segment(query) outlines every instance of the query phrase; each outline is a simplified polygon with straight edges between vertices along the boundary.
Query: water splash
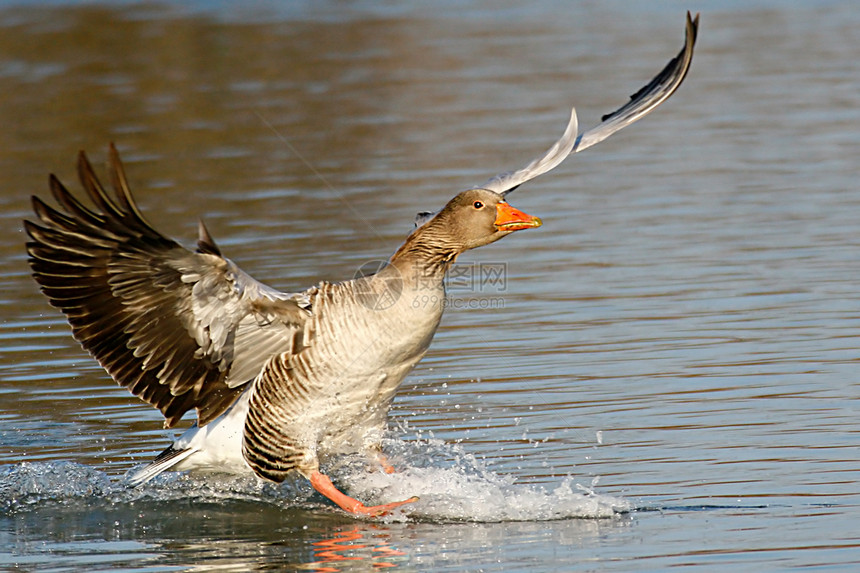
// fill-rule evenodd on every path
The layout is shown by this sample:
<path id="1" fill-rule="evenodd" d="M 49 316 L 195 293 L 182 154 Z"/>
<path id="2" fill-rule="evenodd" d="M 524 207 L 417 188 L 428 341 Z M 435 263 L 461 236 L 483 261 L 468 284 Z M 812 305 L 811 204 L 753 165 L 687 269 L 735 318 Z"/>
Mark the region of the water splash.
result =
<path id="1" fill-rule="evenodd" d="M 250 476 L 196 475 L 168 472 L 157 477 L 145 486 L 134 488 L 129 486 L 125 477 L 113 478 L 104 472 L 84 465 L 65 462 L 26 462 L 0 469 L 0 513 L 16 513 L 39 508 L 49 504 L 71 505 L 80 502 L 100 502 L 110 504 L 161 503 L 174 501 L 193 502 L 210 502 L 229 501 L 266 502 L 285 507 L 296 507 L 310 496 L 310 487 L 303 493 L 291 483 L 273 484 Z"/>
<path id="2" fill-rule="evenodd" d="M 605 518 L 632 510 L 632 506 L 626 500 L 598 494 L 584 488 L 574 491 L 573 479 L 567 478 L 558 486 L 549 488 L 515 483 L 514 479 L 489 473 L 478 475 L 468 473 L 455 468 L 410 468 L 396 474 L 374 473 L 356 473 L 349 479 L 350 491 L 359 497 L 369 497 L 389 500 L 404 499 L 414 495 L 420 497 L 419 501 L 406 507 L 403 515 L 411 519 L 435 521 L 462 521 L 485 522 L 512 521 L 540 521 L 575 518 Z"/>
<path id="3" fill-rule="evenodd" d="M 396 514 L 392 519 L 405 518 L 432 521 L 460 521 L 483 522 L 516 521 L 540 521 L 577 518 L 605 518 L 632 511 L 635 507 L 627 500 L 597 493 L 576 483 L 568 476 L 559 485 L 549 487 L 517 483 L 515 478 L 494 473 L 472 455 L 465 453 L 461 446 L 432 439 L 413 442 L 390 440 L 385 444 L 386 450 L 395 452 L 391 460 L 399 470 L 394 474 L 362 471 L 360 464 L 350 464 L 348 470 L 336 474 L 352 495 L 360 499 L 369 499 L 375 503 L 419 496 L 419 501 L 404 507 L 404 514 Z M 440 453 L 449 459 L 440 461 Z M 404 459 L 411 462 L 404 465 Z"/>
<path id="4" fill-rule="evenodd" d="M 115 487 L 106 473 L 73 462 L 25 462 L 20 464 L 3 468 L 0 472 L 0 511 L 9 513 L 36 506 L 46 501 L 69 502 L 67 501 L 109 496 Z"/>
<path id="5" fill-rule="evenodd" d="M 398 470 L 395 474 L 367 470 L 366 460 L 349 457 L 339 460 L 337 465 L 328 469 L 334 479 L 352 495 L 370 504 L 418 496 L 419 501 L 388 517 L 392 521 L 416 520 L 441 522 L 454 521 L 488 522 L 511 521 L 539 521 L 578 518 L 605 518 L 633 510 L 633 506 L 626 500 L 596 493 L 567 478 L 557 485 L 548 487 L 516 483 L 514 478 L 493 473 L 459 447 L 436 440 L 409 442 L 390 439 L 386 445 Z M 15 513 L 54 503 L 65 504 L 93 501 L 110 504 L 161 504 L 172 501 L 217 503 L 236 502 L 262 503 L 279 508 L 338 511 L 314 491 L 306 481 L 298 477 L 281 484 L 265 482 L 252 476 L 192 475 L 169 472 L 140 487 L 130 488 L 124 478 L 114 479 L 104 472 L 71 462 L 26 462 L 0 470 L 0 512 Z"/>

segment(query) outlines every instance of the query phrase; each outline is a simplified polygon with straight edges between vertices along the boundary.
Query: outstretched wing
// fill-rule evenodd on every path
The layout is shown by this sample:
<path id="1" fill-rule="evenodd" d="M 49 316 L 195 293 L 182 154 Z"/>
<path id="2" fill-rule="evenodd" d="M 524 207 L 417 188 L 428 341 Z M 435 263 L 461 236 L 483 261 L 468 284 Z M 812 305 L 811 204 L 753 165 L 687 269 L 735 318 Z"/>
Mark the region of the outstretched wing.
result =
<path id="1" fill-rule="evenodd" d="M 73 196 L 53 174 L 50 178 L 51 192 L 62 209 L 54 209 L 35 196 L 32 204 L 40 223 L 24 221 L 31 240 L 26 244 L 33 276 L 52 303 L 66 314 L 76 339 L 90 352 L 117 382 L 162 411 L 167 428 L 176 424 L 188 410 L 196 409 L 199 425 L 204 425 L 225 411 L 273 354 L 296 352 L 305 344 L 303 326 L 309 313 L 301 295 L 286 295 L 254 280 L 223 255 L 202 224 L 196 253 L 157 232 L 144 218 L 131 195 L 116 148 L 110 145 L 111 177 L 116 197 L 112 199 L 102 187 L 83 151 L 78 158 L 79 179 L 96 208 L 89 208 Z"/>
<path id="2" fill-rule="evenodd" d="M 579 152 L 607 138 L 611 135 L 647 115 L 671 96 L 685 79 L 692 61 L 694 47 L 698 31 L 699 15 L 694 18 L 687 12 L 685 44 L 677 56 L 671 60 L 659 74 L 653 78 L 651 82 L 632 95 L 627 104 L 612 112 L 603 116 L 599 125 L 579 135 L 573 152 Z"/>
<path id="3" fill-rule="evenodd" d="M 520 185 L 552 169 L 562 162 L 569 154 L 579 152 L 604 140 L 616 132 L 646 116 L 673 94 L 685 79 L 691 63 L 698 30 L 699 16 L 693 17 L 687 12 L 685 43 L 679 54 L 668 63 L 648 84 L 632 95 L 627 103 L 618 109 L 603 116 L 599 125 L 581 134 L 577 134 L 577 121 L 575 109 L 563 135 L 544 155 L 536 159 L 520 170 L 500 174 L 490 179 L 479 187 L 505 195 L 513 191 Z"/>

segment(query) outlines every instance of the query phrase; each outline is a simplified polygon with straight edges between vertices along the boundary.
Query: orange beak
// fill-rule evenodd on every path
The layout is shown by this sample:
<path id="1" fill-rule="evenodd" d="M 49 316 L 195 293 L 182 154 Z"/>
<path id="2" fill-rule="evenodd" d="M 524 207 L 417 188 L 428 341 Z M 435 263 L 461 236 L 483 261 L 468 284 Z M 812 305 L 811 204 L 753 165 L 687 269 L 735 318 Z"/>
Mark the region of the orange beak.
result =
<path id="1" fill-rule="evenodd" d="M 497 216 L 494 223 L 497 229 L 503 231 L 514 231 L 523 229 L 540 227 L 542 223 L 541 219 L 527 214 L 513 207 L 505 202 L 501 202 L 496 205 L 497 212 Z"/>

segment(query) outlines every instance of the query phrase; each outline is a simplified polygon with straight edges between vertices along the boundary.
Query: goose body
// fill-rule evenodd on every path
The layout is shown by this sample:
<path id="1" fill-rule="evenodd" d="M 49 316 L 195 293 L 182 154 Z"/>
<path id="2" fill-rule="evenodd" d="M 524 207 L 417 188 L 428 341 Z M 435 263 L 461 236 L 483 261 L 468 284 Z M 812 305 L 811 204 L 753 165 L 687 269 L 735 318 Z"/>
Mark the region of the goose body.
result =
<path id="1" fill-rule="evenodd" d="M 59 209 L 33 196 L 33 207 L 39 222 L 25 221 L 30 267 L 45 296 L 66 315 L 74 335 L 119 384 L 163 413 L 166 427 L 172 427 L 189 411 L 196 412 L 196 423 L 148 465 L 130 477 L 132 484 L 140 484 L 167 470 L 192 470 L 250 474 L 279 483 L 294 471 L 309 479 L 314 488 L 349 513 L 378 516 L 416 498 L 369 507 L 339 491 L 320 470 L 320 457 L 360 451 L 378 460 L 385 471 L 393 471 L 382 454 L 381 439 L 391 402 L 402 380 L 427 352 L 445 307 L 444 281 L 447 270 L 462 252 L 489 244 L 517 231 L 540 226 L 542 221 L 510 206 L 505 196 L 525 182 L 557 166 L 568 155 L 587 148 L 649 113 L 677 89 L 689 69 L 699 21 L 688 14 L 685 47 L 653 80 L 595 128 L 579 134 L 575 111 L 561 139 L 543 155 L 522 169 L 494 177 L 481 186 L 458 193 L 437 213 L 421 213 L 412 232 L 377 273 L 338 283 L 322 283 L 299 293 L 283 293 L 255 280 L 224 255 L 201 222 L 196 250 L 189 250 L 158 232 L 144 217 L 133 198 L 116 148 L 110 145 L 112 196 L 105 190 L 82 151 L 78 161 L 78 176 L 93 206 L 84 205 L 51 174 L 50 189 Z"/>
<path id="2" fill-rule="evenodd" d="M 402 380 L 426 352 L 442 316 L 444 287 L 426 280 L 420 285 L 404 285 L 399 271 L 392 266 L 378 275 L 340 284 L 322 284 L 305 293 L 311 308 L 320 309 L 309 317 L 308 328 L 319 343 L 309 346 L 302 358 L 311 373 L 307 384 L 325 389 L 313 398 L 299 401 L 287 422 L 280 426 L 280 432 L 297 440 L 313 468 L 315 456 L 364 451 L 377 458 L 390 404 Z M 232 406 L 210 423 L 202 426 L 196 424 L 183 434 L 156 461 L 130 477 L 131 484 L 144 483 L 165 469 L 247 473 L 254 472 L 243 454 L 243 435 L 255 385 L 249 385 Z M 269 413 L 279 402 L 262 394 L 256 397 L 256 408 Z M 415 305 L 420 296 L 439 303 Z M 261 469 L 261 474 L 281 482 L 281 473 L 267 474 Z"/>

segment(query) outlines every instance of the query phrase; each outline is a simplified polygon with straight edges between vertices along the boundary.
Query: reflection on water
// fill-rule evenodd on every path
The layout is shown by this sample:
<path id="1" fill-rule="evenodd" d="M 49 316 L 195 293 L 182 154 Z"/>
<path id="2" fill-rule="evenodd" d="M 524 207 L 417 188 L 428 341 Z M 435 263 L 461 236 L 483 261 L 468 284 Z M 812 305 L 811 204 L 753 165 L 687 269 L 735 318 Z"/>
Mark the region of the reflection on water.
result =
<path id="1" fill-rule="evenodd" d="M 333 537 L 312 543 L 315 548 L 313 557 L 316 561 L 302 565 L 299 569 L 314 571 L 321 573 L 333 573 L 350 569 L 351 561 L 368 561 L 373 569 L 396 568 L 398 559 L 406 554 L 393 548 L 390 534 L 380 532 L 375 539 L 366 539 L 357 525 L 350 529 L 336 533 Z"/>
<path id="2" fill-rule="evenodd" d="M 860 195 L 855 168 L 860 129 L 860 63 L 855 52 L 859 13 L 846 3 L 727 2 L 704 10 L 698 50 L 687 85 L 653 115 L 510 196 L 513 205 L 543 218 L 545 226 L 462 257 L 464 268 L 504 268 L 504 282 L 489 293 L 466 285 L 456 299 L 500 302 L 449 309 L 430 352 L 406 382 L 394 405 L 388 451 L 400 475 L 369 474 L 349 459 L 333 469 L 344 485 L 380 496 L 422 495 L 412 516 L 365 523 L 340 514 L 298 481 L 279 488 L 168 476 L 148 489 L 127 491 L 121 478 L 171 441 L 158 415 L 115 387 L 71 339 L 65 322 L 39 295 L 27 272 L 20 219 L 30 214 L 29 194 L 46 194 L 49 171 L 74 186 L 74 155 L 83 147 L 97 166 L 105 161 L 107 141 L 117 142 L 143 210 L 166 234 L 191 241 L 200 216 L 229 256 L 256 277 L 288 292 L 352 276 L 362 264 L 388 256 L 409 231 L 415 211 L 438 209 L 455 192 L 533 157 L 556 138 L 574 104 L 585 127 L 615 107 L 665 62 L 682 41 L 683 10 L 674 4 L 615 1 L 564 6 L 546 2 L 374 7 L 358 4 L 266 10 L 253 17 L 206 5 L 139 4 L 0 8 L 0 413 L 0 568 L 255 570 L 306 566 L 361 570 L 388 563 L 406 570 L 658 570 L 681 565 L 710 570 L 734 566 L 852 568 L 860 563 L 857 523 L 858 297 Z"/>

